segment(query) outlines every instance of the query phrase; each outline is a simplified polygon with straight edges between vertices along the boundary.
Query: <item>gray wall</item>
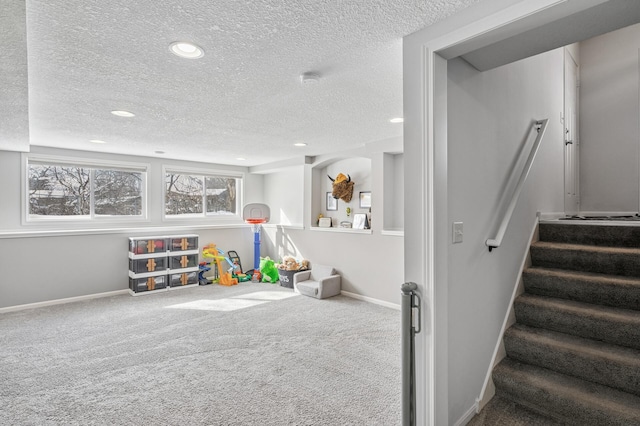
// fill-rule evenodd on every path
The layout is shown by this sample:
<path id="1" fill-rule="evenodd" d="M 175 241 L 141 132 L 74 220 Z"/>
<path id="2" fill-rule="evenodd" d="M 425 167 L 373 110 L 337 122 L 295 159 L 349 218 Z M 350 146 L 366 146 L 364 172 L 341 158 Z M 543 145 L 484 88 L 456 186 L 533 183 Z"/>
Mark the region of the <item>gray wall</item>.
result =
<path id="1" fill-rule="evenodd" d="M 460 244 L 448 244 L 448 332 L 449 418 L 452 423 L 461 417 L 474 403 L 481 391 L 518 276 L 519 268 L 526 252 L 537 211 L 548 212 L 563 211 L 563 153 L 562 130 L 559 118 L 563 107 L 563 53 L 561 49 L 485 72 L 479 72 L 461 59 L 449 60 L 448 68 L 448 222 L 460 221 L 464 223 L 464 241 Z M 522 148 L 532 120 L 549 118 L 549 124 L 531 173 L 519 201 L 501 247 L 489 253 L 484 240 L 494 237 L 504 206 L 501 201 L 507 177 Z M 528 149 L 535 137 L 528 138 Z"/>
<path id="2" fill-rule="evenodd" d="M 640 46 L 640 24 L 580 42 L 580 118 L 581 152 L 580 158 L 581 212 L 638 212 L 639 206 L 640 177 L 638 164 L 639 124 L 640 111 L 638 97 L 639 90 L 638 53 Z"/>
<path id="3" fill-rule="evenodd" d="M 132 157 L 32 147 L 32 152 L 60 156 L 149 163 L 151 167 L 148 184 L 149 220 L 144 222 L 109 223 L 99 222 L 84 224 L 22 224 L 21 196 L 22 158 L 19 152 L 0 151 L 0 179 L 7 184 L 0 186 L 0 267 L 3 276 L 0 282 L 0 308 L 59 299 L 127 289 L 128 285 L 128 236 L 198 234 L 200 245 L 214 243 L 223 250 L 236 250 L 242 259 L 244 269 L 251 269 L 253 262 L 253 235 L 250 228 L 240 220 L 233 222 L 227 221 L 216 228 L 210 219 L 162 221 L 162 164 L 180 165 L 185 167 L 246 172 L 245 168 L 166 160 L 155 158 Z M 262 202 L 263 176 L 245 174 L 245 202 Z"/>

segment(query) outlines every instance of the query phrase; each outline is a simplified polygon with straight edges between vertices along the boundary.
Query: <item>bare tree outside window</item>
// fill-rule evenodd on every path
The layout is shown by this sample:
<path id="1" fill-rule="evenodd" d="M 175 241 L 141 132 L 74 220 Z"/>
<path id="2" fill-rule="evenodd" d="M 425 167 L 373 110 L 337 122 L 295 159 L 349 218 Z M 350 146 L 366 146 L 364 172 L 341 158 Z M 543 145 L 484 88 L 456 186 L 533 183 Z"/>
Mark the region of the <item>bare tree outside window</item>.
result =
<path id="1" fill-rule="evenodd" d="M 96 169 L 79 166 L 66 166 L 42 164 L 29 164 L 28 170 L 29 176 L 29 217 L 61 216 L 66 217 L 99 216 L 143 216 L 143 172 L 133 172 L 108 169 Z"/>
<path id="2" fill-rule="evenodd" d="M 206 177 L 206 197 L 207 213 L 230 214 L 236 214 L 236 179 L 232 178 L 214 177 Z"/>
<path id="3" fill-rule="evenodd" d="M 90 214 L 90 170 L 79 167 L 68 167 L 44 165 L 29 165 L 29 215 L 62 216 L 81 216 Z"/>
<path id="4" fill-rule="evenodd" d="M 114 170 L 95 170 L 95 182 L 94 186 L 95 206 L 95 215 L 113 215 L 138 216 L 142 214 L 142 173 L 138 172 L 129 172 Z"/>
<path id="5" fill-rule="evenodd" d="M 203 213 L 203 203 L 202 201 L 204 193 L 203 188 L 203 180 L 201 176 L 196 176 L 180 174 L 166 174 L 166 181 L 165 214 L 170 215 L 193 214 L 199 214 Z"/>
<path id="6" fill-rule="evenodd" d="M 237 214 L 237 198 L 236 194 L 237 182 L 236 178 L 171 173 L 167 173 L 165 177 L 166 190 L 165 201 L 165 215 L 172 215 L 216 215 Z M 206 207 L 206 213 L 202 211 Z"/>

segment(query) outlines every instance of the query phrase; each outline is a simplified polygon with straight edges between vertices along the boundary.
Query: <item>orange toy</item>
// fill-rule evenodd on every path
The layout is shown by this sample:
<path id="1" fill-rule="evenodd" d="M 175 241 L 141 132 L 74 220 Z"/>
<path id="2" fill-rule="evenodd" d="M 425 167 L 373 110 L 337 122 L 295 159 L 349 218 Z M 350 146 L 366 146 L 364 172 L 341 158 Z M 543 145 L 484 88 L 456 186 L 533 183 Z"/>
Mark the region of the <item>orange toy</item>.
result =
<path id="1" fill-rule="evenodd" d="M 231 273 L 225 271 L 222 267 L 222 260 L 227 260 L 227 258 L 221 255 L 225 253 L 216 248 L 215 244 L 209 244 L 203 248 L 203 258 L 210 258 L 215 260 L 218 272 L 219 278 L 218 283 L 221 285 L 230 286 L 238 284 L 238 278 L 233 278 Z"/>

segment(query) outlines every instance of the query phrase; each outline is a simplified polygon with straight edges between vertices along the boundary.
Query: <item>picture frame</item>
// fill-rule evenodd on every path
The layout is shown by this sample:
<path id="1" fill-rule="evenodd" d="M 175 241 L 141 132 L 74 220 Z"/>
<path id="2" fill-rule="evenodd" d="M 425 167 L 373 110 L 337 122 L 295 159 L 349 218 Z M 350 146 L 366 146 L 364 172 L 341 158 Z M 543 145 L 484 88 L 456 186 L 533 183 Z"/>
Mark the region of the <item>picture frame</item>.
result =
<path id="1" fill-rule="evenodd" d="M 371 208 L 371 191 L 363 191 L 359 193 L 359 207 L 362 208 Z"/>
<path id="2" fill-rule="evenodd" d="M 367 223 L 366 214 L 362 213 L 357 213 L 359 214 L 354 214 L 353 219 L 353 223 L 352 228 L 355 229 L 367 229 Z"/>
<path id="3" fill-rule="evenodd" d="M 333 197 L 331 192 L 327 192 L 326 195 L 326 210 L 329 211 L 337 211 L 338 209 L 338 200 L 334 198 Z"/>

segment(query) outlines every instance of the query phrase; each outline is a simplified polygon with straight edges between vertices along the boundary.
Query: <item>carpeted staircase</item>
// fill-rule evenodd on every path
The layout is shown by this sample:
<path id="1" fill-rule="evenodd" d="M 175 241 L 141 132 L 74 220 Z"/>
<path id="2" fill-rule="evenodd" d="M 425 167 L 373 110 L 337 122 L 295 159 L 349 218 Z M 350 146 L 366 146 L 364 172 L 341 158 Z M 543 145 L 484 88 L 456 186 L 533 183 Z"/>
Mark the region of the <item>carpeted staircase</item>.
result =
<path id="1" fill-rule="evenodd" d="M 539 224 L 540 241 L 532 243 L 530 250 L 532 265 L 523 272 L 525 292 L 517 298 L 514 304 L 516 323 L 505 332 L 504 341 L 507 357 L 494 368 L 493 375 L 497 397 L 512 401 L 563 424 L 588 425 L 640 425 L 640 226 L 590 225 L 566 224 L 562 222 Z"/>

